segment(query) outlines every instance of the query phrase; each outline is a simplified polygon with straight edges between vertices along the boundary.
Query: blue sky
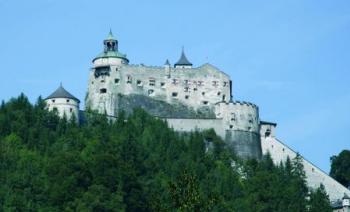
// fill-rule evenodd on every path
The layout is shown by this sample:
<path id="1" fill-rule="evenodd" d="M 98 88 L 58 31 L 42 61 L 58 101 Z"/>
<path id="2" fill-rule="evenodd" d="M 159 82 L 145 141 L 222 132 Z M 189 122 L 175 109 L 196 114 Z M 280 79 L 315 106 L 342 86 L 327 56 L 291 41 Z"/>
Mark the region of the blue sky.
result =
<path id="1" fill-rule="evenodd" d="M 349 125 L 350 111 L 350 0 L 291 0 L 239 1 L 235 0 L 201 1 L 178 0 L 174 1 L 138 1 L 132 0 L 116 1 L 88 1 L 40 0 L 32 1 L 0 0 L 0 74 L 0 99 L 7 100 L 24 92 L 33 102 L 40 95 L 45 97 L 57 88 L 60 82 L 72 93 L 83 101 L 87 87 L 88 73 L 93 57 L 102 51 L 102 42 L 111 27 L 119 41 L 120 51 L 127 54 L 130 62 L 134 64 L 163 65 L 167 57 L 172 64 L 179 58 L 182 45 L 191 62 L 196 66 L 209 62 L 230 75 L 233 81 L 234 99 L 254 102 L 259 105 L 261 119 L 278 123 L 277 134 L 280 140 L 296 150 L 325 171 L 329 171 L 329 158 L 344 149 L 350 149 Z"/>

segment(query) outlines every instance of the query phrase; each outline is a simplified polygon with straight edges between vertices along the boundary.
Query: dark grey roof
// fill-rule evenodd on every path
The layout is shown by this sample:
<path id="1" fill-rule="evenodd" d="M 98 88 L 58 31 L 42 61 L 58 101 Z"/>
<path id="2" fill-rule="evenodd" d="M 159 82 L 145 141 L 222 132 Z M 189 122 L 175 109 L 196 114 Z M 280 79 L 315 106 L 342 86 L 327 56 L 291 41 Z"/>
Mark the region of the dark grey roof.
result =
<path id="1" fill-rule="evenodd" d="M 344 197 L 341 199 L 350 199 L 350 197 L 346 194 L 348 193 L 344 193 Z"/>
<path id="2" fill-rule="evenodd" d="M 75 97 L 66 90 L 63 88 L 62 84 L 59 86 L 60 87 L 45 99 L 60 98 L 66 98 L 75 100 L 79 103 L 80 102 L 79 99 Z"/>
<path id="3" fill-rule="evenodd" d="M 265 125 L 272 125 L 276 127 L 277 125 L 277 123 L 270 122 L 264 121 L 260 121 L 260 124 Z"/>
<path id="4" fill-rule="evenodd" d="M 179 58 L 178 62 L 175 63 L 175 67 L 177 65 L 188 65 L 192 66 L 192 63 L 190 62 L 189 61 L 185 55 L 184 50 L 183 48 L 182 51 L 180 59 Z"/>
<path id="5" fill-rule="evenodd" d="M 170 66 L 170 63 L 168 59 L 167 59 L 164 65 L 166 65 Z"/>

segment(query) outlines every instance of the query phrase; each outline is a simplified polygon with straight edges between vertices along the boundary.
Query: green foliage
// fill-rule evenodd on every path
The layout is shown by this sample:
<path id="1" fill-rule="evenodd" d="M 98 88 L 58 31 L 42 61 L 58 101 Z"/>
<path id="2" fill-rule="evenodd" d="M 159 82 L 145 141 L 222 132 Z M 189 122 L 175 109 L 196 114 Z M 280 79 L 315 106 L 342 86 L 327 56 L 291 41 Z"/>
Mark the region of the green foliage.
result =
<path id="1" fill-rule="evenodd" d="M 311 192 L 310 201 L 307 201 L 308 190 L 305 183 L 305 175 L 299 156 L 276 167 L 268 154 L 260 161 L 242 161 L 226 148 L 224 142 L 211 130 L 203 132 L 184 133 L 180 134 L 167 127 L 165 122 L 150 116 L 142 110 L 136 110 L 128 117 L 123 113 L 119 114 L 119 120 L 111 121 L 104 116 L 89 110 L 86 114 L 86 122 L 79 126 L 73 121 L 58 118 L 56 113 L 45 110 L 45 103 L 40 97 L 35 105 L 31 105 L 23 94 L 17 98 L 1 104 L 0 109 L 0 211 L 249 211 L 308 211 L 320 211 L 320 207 L 326 208 L 330 205 L 323 188 Z"/>
<path id="2" fill-rule="evenodd" d="M 331 159 L 331 165 L 330 176 L 337 180 L 340 183 L 346 187 L 349 187 L 350 185 L 350 150 L 344 150 L 337 156 L 332 156 Z"/>

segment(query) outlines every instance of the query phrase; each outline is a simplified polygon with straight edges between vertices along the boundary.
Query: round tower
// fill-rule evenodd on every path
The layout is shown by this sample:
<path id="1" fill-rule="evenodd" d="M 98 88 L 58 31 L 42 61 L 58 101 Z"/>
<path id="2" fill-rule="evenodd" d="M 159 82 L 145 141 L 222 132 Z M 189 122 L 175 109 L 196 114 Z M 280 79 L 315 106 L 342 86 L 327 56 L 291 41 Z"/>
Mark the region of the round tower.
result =
<path id="1" fill-rule="evenodd" d="M 215 105 L 215 112 L 217 118 L 222 119 L 225 132 L 225 141 L 231 149 L 232 148 L 237 155 L 243 158 L 253 158 L 260 159 L 262 153 L 261 148 L 259 120 L 259 112 L 258 107 L 254 104 L 247 102 L 231 101 L 229 102 L 220 102 Z"/>
<path id="2" fill-rule="evenodd" d="M 66 90 L 63 88 L 62 83 L 56 91 L 55 91 L 45 99 L 47 106 L 48 110 L 50 111 L 57 110 L 58 114 L 61 118 L 65 115 L 68 120 L 70 119 L 74 116 L 78 123 L 79 119 L 79 103 L 80 103 L 79 99 L 75 97 Z"/>
<path id="3" fill-rule="evenodd" d="M 127 59 L 126 54 L 124 54 L 118 51 L 118 40 L 115 39 L 113 35 L 111 29 L 107 37 L 103 42 L 104 46 L 104 51 L 95 57 L 92 62 L 93 62 L 94 67 L 106 66 L 115 65 L 119 65 L 128 64 L 129 60 Z"/>

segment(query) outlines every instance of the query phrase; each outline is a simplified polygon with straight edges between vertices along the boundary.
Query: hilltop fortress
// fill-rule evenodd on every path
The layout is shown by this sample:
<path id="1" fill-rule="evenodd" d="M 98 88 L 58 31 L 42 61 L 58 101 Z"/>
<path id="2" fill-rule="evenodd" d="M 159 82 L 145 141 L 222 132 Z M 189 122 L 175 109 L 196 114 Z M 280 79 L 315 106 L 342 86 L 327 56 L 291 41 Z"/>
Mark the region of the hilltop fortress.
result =
<path id="1" fill-rule="evenodd" d="M 85 101 L 86 107 L 116 118 L 119 111 L 123 110 L 127 113 L 131 113 L 133 108 L 140 107 L 152 115 L 167 121 L 169 126 L 178 131 L 188 131 L 212 129 L 217 133 L 236 154 L 243 158 L 254 158 L 259 159 L 264 154 L 269 153 L 276 164 L 287 159 L 287 157 L 294 158 L 296 153 L 277 139 L 275 135 L 276 124 L 260 120 L 258 106 L 252 103 L 235 100 L 232 90 L 233 86 L 230 76 L 209 63 L 196 67 L 188 60 L 183 49 L 179 60 L 172 66 L 167 59 L 163 66 L 130 65 L 127 56 L 119 51 L 118 42 L 110 32 L 108 36 L 103 42 L 104 48 L 102 52 L 93 59 L 89 75 L 88 89 Z M 345 194 L 350 195 L 350 191 L 307 160 L 303 159 L 308 185 L 313 188 L 318 188 L 320 184 L 324 185 L 332 201 L 337 202 L 342 206 L 341 201 Z M 46 99 L 49 110 L 57 109 L 60 115 L 66 114 L 68 118 L 75 116 L 79 121 L 79 100 L 61 86 Z"/>

